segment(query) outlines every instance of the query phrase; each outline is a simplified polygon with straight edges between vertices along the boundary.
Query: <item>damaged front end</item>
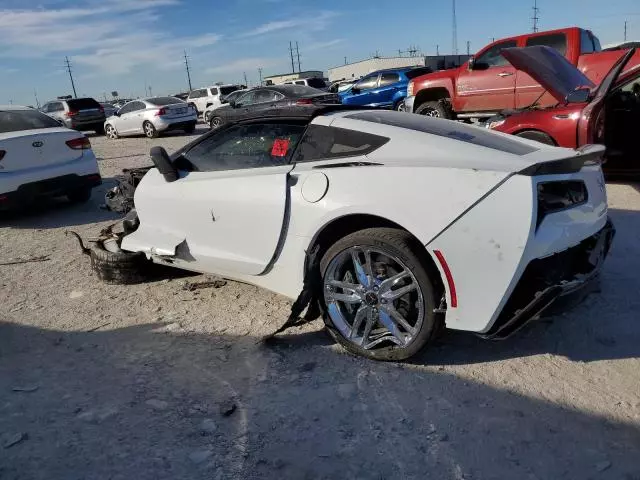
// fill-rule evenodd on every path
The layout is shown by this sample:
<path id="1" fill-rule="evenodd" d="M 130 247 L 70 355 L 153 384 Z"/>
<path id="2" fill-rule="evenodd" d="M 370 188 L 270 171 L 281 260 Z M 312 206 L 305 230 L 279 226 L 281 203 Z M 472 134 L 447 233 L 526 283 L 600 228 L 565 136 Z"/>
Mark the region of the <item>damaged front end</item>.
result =
<path id="1" fill-rule="evenodd" d="M 124 214 L 130 212 L 134 207 L 134 194 L 138 185 L 146 173 L 153 167 L 145 167 L 122 170 L 123 174 L 116 177 L 117 185 L 109 190 L 105 195 L 105 201 L 104 208 L 111 211 Z"/>

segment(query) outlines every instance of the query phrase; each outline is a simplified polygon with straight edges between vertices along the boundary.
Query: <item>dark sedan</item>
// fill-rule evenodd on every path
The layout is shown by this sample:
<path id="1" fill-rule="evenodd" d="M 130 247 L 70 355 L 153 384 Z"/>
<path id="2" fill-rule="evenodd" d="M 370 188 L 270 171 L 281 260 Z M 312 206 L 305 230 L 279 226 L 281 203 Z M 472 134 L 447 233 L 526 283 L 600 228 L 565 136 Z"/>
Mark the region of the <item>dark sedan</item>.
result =
<path id="1" fill-rule="evenodd" d="M 341 104 L 340 99 L 338 95 L 328 93 L 311 87 L 295 85 L 279 85 L 255 88 L 233 101 L 211 112 L 209 124 L 212 129 L 216 129 L 226 123 L 239 121 L 245 118 L 263 114 L 270 114 L 268 112 L 300 106 Z"/>

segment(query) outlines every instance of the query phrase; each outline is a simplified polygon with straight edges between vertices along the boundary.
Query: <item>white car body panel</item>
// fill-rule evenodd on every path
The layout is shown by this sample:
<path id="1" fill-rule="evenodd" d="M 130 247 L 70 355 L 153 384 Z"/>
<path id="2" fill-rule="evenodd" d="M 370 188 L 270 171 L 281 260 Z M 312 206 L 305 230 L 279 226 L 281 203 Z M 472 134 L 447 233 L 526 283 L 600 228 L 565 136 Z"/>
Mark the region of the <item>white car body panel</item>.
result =
<path id="1" fill-rule="evenodd" d="M 316 161 L 258 169 L 203 173 L 192 172 L 169 184 L 156 170 L 150 170 L 138 187 L 134 199 L 142 227 L 122 240 L 122 249 L 147 252 L 154 261 L 252 283 L 295 299 L 303 286 L 305 253 L 319 232 L 337 218 L 366 214 L 392 221 L 415 236 L 423 244 L 440 271 L 449 305 L 445 319 L 447 327 L 485 333 L 493 324 L 529 261 L 571 248 L 601 230 L 607 222 L 606 194 L 600 166 L 586 166 L 574 174 L 530 176 L 517 173 L 529 167 L 581 155 L 603 153 L 603 146 L 581 151 L 552 147 L 458 123 L 417 117 L 424 125 L 433 127 L 435 134 L 349 117 L 353 111 L 317 116 L 311 124 L 335 126 L 388 137 L 392 140 L 368 155 Z M 585 181 L 590 196 L 583 205 L 548 215 L 536 229 L 537 182 L 573 179 Z M 458 301 L 455 308 L 442 266 L 435 257 L 436 249 L 444 255 L 454 279 Z M 488 142 L 500 148 L 523 148 L 524 154 L 515 154 L 470 143 L 475 140 Z M 395 112 L 375 112 L 393 121 L 404 121 L 408 114 Z M 330 168 L 326 166 L 353 162 L 359 166 Z M 175 256 L 168 260 L 153 251 Z M 325 193 L 321 187 L 325 181 L 328 185 Z"/>

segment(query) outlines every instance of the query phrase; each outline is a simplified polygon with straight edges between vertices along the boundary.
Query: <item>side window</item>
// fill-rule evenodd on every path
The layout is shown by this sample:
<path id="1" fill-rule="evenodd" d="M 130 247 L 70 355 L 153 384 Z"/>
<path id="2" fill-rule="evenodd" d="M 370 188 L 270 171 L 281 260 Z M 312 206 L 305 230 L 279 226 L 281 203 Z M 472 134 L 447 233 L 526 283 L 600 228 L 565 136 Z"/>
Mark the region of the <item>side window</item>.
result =
<path id="1" fill-rule="evenodd" d="M 376 88 L 378 83 L 378 75 L 374 75 L 372 76 L 366 77 L 362 79 L 355 84 L 353 88 L 355 88 L 361 90 Z"/>
<path id="2" fill-rule="evenodd" d="M 62 102 L 54 102 L 50 104 L 49 108 L 49 112 L 53 112 L 64 111 L 64 106 Z"/>
<path id="3" fill-rule="evenodd" d="M 210 90 L 210 95 L 212 96 L 216 96 L 220 93 L 219 92 L 218 88 L 214 88 L 216 87 L 208 89 Z"/>
<path id="4" fill-rule="evenodd" d="M 304 80 L 299 80 L 301 81 L 296 81 L 295 84 L 298 85 L 305 85 L 305 84 Z"/>
<path id="5" fill-rule="evenodd" d="M 142 102 L 136 101 L 138 102 L 133 102 L 134 106 L 132 110 L 133 111 L 137 111 L 146 109 L 146 105 Z"/>
<path id="6" fill-rule="evenodd" d="M 543 35 L 527 38 L 526 46 L 547 46 L 555 49 L 563 55 L 566 55 L 567 47 L 567 39 L 565 33 L 559 33 L 555 34 Z"/>
<path id="7" fill-rule="evenodd" d="M 125 104 L 119 111 L 120 115 L 125 114 L 134 111 L 134 106 L 136 102 L 132 102 Z"/>
<path id="8" fill-rule="evenodd" d="M 580 40 L 581 44 L 581 54 L 589 54 L 595 52 L 595 48 L 592 37 L 587 30 L 580 30 L 581 34 Z"/>
<path id="9" fill-rule="evenodd" d="M 502 50 L 506 48 L 512 48 L 517 46 L 516 40 L 508 40 L 494 45 L 480 55 L 475 60 L 475 65 L 480 68 L 476 69 L 504 66 L 509 64 L 507 60 L 501 54 Z"/>
<path id="10" fill-rule="evenodd" d="M 394 84 L 399 82 L 400 78 L 399 74 L 393 73 L 383 73 L 381 76 L 379 86 L 382 87 Z"/>
<path id="11" fill-rule="evenodd" d="M 260 90 L 255 93 L 253 103 L 264 103 L 273 102 L 278 100 L 284 96 L 277 92 L 269 90 Z"/>
<path id="12" fill-rule="evenodd" d="M 246 94 L 241 96 L 236 101 L 236 105 L 241 106 L 251 105 L 251 104 L 255 103 L 256 92 L 250 92 Z"/>
<path id="13" fill-rule="evenodd" d="M 189 163 L 190 171 L 218 171 L 255 168 L 284 165 L 288 163 L 298 141 L 306 128 L 302 125 L 280 124 L 250 124 L 231 127 L 207 138 L 187 152 L 183 156 Z M 177 161 L 177 165 L 180 169 L 180 157 Z"/>
<path id="14" fill-rule="evenodd" d="M 40 111 L 44 113 L 48 113 L 50 110 L 49 111 L 50 105 L 50 103 L 48 103 L 44 105 L 40 108 Z"/>
<path id="15" fill-rule="evenodd" d="M 293 161 L 297 163 L 314 161 L 324 159 L 330 159 L 363 155 L 370 153 L 388 142 L 388 138 L 375 135 L 346 129 L 316 125 L 310 125 L 297 150 Z"/>

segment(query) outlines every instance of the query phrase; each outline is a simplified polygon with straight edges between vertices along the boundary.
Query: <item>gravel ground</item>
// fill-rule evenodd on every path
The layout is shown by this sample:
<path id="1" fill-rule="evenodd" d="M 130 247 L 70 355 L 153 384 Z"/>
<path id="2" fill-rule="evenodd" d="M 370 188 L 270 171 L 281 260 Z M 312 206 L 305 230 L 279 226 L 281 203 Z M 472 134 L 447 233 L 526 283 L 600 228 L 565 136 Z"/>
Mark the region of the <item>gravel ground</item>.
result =
<path id="1" fill-rule="evenodd" d="M 640 315 L 640 249 L 640 185 L 608 183 L 611 213 L 619 231 L 602 277 L 601 289 L 570 313 L 533 324 L 506 342 L 487 342 L 467 334 L 451 332 L 408 364 L 384 364 L 351 357 L 332 344 L 318 322 L 290 331 L 271 347 L 257 341 L 286 319 L 290 305 L 286 299 L 252 286 L 231 282 L 221 287 L 185 291 L 185 283 L 201 281 L 202 276 L 178 276 L 129 287 L 100 284 L 74 240 L 63 234 L 69 228 L 91 236 L 115 216 L 98 208 L 112 177 L 125 167 L 148 165 L 149 146 L 162 145 L 173 151 L 194 137 L 178 135 L 152 140 L 91 138 L 106 181 L 87 205 L 70 206 L 61 201 L 43 210 L 0 217 L 0 262 L 48 255 L 48 261 L 0 266 L 0 479 L 337 479 L 640 479 Z"/>

